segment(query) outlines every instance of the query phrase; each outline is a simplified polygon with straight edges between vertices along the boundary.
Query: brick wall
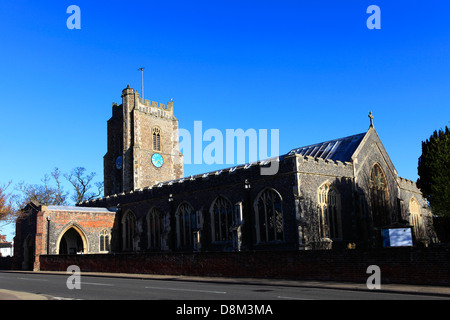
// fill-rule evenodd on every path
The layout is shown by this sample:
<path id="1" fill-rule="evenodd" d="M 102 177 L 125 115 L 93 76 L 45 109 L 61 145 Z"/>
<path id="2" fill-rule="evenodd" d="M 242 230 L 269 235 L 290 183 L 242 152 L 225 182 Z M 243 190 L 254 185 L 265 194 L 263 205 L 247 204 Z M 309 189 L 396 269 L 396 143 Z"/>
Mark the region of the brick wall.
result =
<path id="1" fill-rule="evenodd" d="M 366 272 L 368 265 L 378 265 L 381 269 L 381 283 L 395 283 L 441 285 L 450 285 L 450 248 L 446 247 L 439 248 L 395 248 L 365 251 L 353 250 L 337 251 L 333 250 L 315 251 L 246 252 L 232 253 L 221 252 L 201 253 L 156 253 L 56 256 L 40 256 L 41 270 L 52 271 L 66 271 L 68 266 L 77 265 L 85 272 L 141 273 L 148 274 L 206 276 L 238 277 L 338 281 L 361 282 L 365 283 L 369 275 Z"/>

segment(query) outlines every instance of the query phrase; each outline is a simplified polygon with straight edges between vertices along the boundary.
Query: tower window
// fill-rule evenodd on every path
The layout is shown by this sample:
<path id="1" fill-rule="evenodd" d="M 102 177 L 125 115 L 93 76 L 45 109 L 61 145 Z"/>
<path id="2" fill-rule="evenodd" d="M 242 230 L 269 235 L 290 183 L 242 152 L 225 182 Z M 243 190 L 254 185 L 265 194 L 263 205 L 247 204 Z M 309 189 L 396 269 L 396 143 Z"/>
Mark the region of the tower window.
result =
<path id="1" fill-rule="evenodd" d="M 152 131 L 153 143 L 153 150 L 157 151 L 161 151 L 161 129 L 157 127 L 154 127 Z"/>

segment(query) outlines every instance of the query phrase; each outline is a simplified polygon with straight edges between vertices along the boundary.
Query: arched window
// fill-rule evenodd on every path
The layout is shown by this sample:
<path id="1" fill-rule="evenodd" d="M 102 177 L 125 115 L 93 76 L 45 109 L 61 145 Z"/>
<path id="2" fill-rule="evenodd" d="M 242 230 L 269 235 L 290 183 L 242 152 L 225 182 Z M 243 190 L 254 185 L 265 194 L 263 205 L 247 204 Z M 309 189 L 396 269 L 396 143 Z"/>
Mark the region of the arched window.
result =
<path id="1" fill-rule="evenodd" d="M 158 127 L 154 127 L 152 131 L 153 143 L 153 150 L 156 151 L 161 151 L 161 129 Z"/>
<path id="2" fill-rule="evenodd" d="M 152 208 L 147 216 L 147 225 L 148 247 L 150 249 L 161 249 L 161 237 L 165 229 L 166 225 L 166 215 L 156 208 Z"/>
<path id="3" fill-rule="evenodd" d="M 388 190 L 386 178 L 384 172 L 378 164 L 375 164 L 373 168 L 372 168 L 370 184 L 370 193 L 372 214 L 373 224 L 375 228 L 380 228 L 384 226 L 389 225 L 391 221 L 389 212 L 388 199 Z"/>
<path id="4" fill-rule="evenodd" d="M 232 232 L 231 228 L 232 224 L 232 216 L 233 212 L 232 209 L 233 207 L 230 201 L 220 196 L 214 202 L 212 208 L 212 226 L 213 224 L 212 233 L 212 237 L 213 241 L 232 241 Z"/>
<path id="5" fill-rule="evenodd" d="M 122 220 L 122 228 L 123 246 L 123 250 L 126 251 L 132 251 L 135 249 L 134 246 L 134 239 L 136 227 L 136 220 L 134 214 L 130 211 L 128 211 L 124 216 Z"/>
<path id="6" fill-rule="evenodd" d="M 340 201 L 340 196 L 334 187 L 330 184 L 326 183 L 319 188 L 318 192 L 319 214 L 319 221 L 320 233 L 322 238 L 327 238 L 334 239 L 342 237 L 341 230 L 341 224 Z"/>
<path id="7" fill-rule="evenodd" d="M 418 201 L 413 197 L 410 201 L 409 207 L 410 211 L 410 222 L 413 226 L 414 228 L 414 232 L 416 239 L 420 239 L 424 237 L 424 232 L 420 205 Z"/>
<path id="8" fill-rule="evenodd" d="M 257 199 L 256 206 L 257 213 L 256 214 L 257 238 L 258 242 L 266 242 L 283 241 L 283 223 L 282 200 L 278 192 L 272 189 L 266 189 L 261 193 Z"/>
<path id="9" fill-rule="evenodd" d="M 110 250 L 110 233 L 105 229 L 100 232 L 100 244 L 99 248 L 100 252 L 109 252 Z"/>
<path id="10" fill-rule="evenodd" d="M 193 232 L 195 228 L 196 218 L 195 212 L 193 207 L 189 203 L 183 202 L 178 208 L 176 213 L 177 231 L 177 241 L 178 247 L 191 247 L 193 244 Z"/>

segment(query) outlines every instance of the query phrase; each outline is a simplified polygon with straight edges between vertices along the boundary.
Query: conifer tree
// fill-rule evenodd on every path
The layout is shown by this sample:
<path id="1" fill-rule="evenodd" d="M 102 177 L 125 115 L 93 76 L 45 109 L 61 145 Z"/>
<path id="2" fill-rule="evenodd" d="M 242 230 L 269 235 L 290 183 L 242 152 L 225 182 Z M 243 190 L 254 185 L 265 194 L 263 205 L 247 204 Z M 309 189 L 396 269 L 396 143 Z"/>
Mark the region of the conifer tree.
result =
<path id="1" fill-rule="evenodd" d="M 418 173 L 419 177 L 417 184 L 424 196 L 428 201 L 434 215 L 450 217 L 450 129 L 446 126 L 445 130 L 435 131 L 431 137 L 422 143 L 422 154 L 419 159 L 418 168 Z"/>

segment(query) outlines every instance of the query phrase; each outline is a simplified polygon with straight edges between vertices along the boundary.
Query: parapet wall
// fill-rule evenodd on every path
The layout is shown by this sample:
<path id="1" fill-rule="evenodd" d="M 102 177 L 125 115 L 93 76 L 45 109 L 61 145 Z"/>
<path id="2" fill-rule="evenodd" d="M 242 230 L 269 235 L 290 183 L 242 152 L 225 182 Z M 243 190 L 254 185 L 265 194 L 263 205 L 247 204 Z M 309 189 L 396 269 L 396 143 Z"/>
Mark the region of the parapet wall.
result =
<path id="1" fill-rule="evenodd" d="M 342 162 L 338 160 L 334 161 L 329 159 L 325 160 L 321 158 L 315 158 L 310 156 L 306 156 L 296 155 L 297 161 L 297 172 L 304 173 L 309 173 L 316 174 L 337 176 L 346 177 L 353 177 L 353 164 L 350 162 Z"/>

